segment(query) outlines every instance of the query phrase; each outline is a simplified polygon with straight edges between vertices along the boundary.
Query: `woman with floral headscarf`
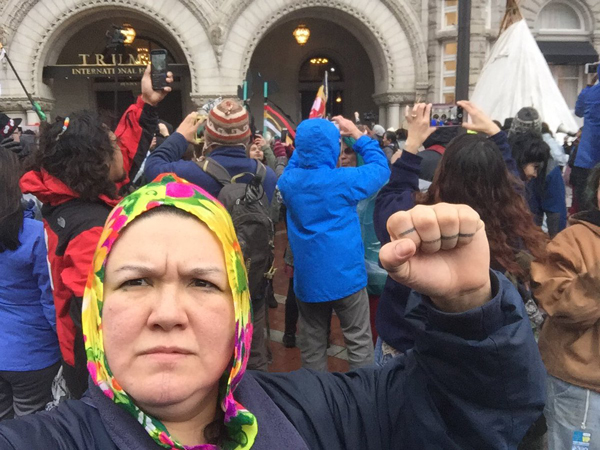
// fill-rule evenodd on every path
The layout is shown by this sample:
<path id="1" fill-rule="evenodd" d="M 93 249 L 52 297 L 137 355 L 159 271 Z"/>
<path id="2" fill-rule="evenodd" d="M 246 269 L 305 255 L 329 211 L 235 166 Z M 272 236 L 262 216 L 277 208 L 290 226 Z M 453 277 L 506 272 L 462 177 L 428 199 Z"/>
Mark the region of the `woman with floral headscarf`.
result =
<path id="1" fill-rule="evenodd" d="M 0 449 L 59 449 L 130 450 L 153 449 L 371 449 L 405 448 L 486 449 L 513 448 L 543 408 L 542 366 L 520 297 L 505 277 L 489 270 L 488 246 L 482 222 L 471 208 L 459 205 L 424 206 L 392 216 L 388 225 L 394 240 L 381 250 L 380 259 L 392 277 L 431 297 L 414 293 L 426 307 L 429 325 L 417 337 L 415 350 L 382 368 L 363 368 L 347 374 L 330 374 L 302 370 L 289 374 L 245 373 L 252 332 L 250 302 L 242 256 L 229 215 L 217 201 L 200 188 L 168 173 L 122 200 L 110 214 L 96 250 L 85 293 L 82 319 L 90 378 L 88 393 L 80 400 L 66 401 L 52 411 L 0 424 Z"/>

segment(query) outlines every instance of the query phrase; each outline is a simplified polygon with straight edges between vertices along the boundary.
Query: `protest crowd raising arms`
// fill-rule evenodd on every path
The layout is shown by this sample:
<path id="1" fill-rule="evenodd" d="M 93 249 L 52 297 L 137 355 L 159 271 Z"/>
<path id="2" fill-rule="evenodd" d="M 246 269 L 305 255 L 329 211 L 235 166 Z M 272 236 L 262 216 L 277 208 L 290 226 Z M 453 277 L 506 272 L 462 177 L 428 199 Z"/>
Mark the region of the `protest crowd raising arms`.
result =
<path id="1" fill-rule="evenodd" d="M 485 64 L 469 68 L 469 24 L 477 24 L 478 0 L 445 0 L 428 5 L 458 34 L 458 44 L 442 42 L 445 87 L 405 94 L 403 101 L 375 112 L 351 79 L 366 76 L 350 63 L 343 70 L 314 50 L 300 70 L 300 95 L 273 75 L 295 70 L 285 63 L 263 73 L 248 68 L 235 93 L 210 87 L 197 109 L 180 95 L 199 59 L 177 64 L 177 53 L 161 47 L 152 21 L 89 26 L 110 28 L 95 50 L 79 54 L 80 65 L 69 65 L 61 55 L 44 67 L 44 90 L 71 83 L 95 89 L 98 104 L 84 109 L 74 94 L 58 98 L 55 113 L 22 68 L 18 37 L 6 41 L 14 15 L 0 16 L 0 87 L 0 99 L 0 450 L 42 449 L 79 450 L 443 449 L 600 450 L 600 94 L 598 54 L 580 42 L 537 41 L 528 25 L 529 0 L 498 2 L 498 34 L 492 39 Z M 571 48 L 564 61 L 582 72 L 576 94 L 562 96 L 567 85 L 543 49 Z M 324 29 L 325 18 L 309 18 L 286 34 L 298 51 Z M 215 46 L 218 62 L 237 38 L 218 25 L 197 46 Z M 24 114 L 5 108 L 18 89 Z M 565 20 L 566 2 L 552 2 L 547 7 Z M 330 40 L 354 39 L 341 34 L 334 25 Z M 293 97 L 297 111 L 277 103 Z M 356 8 L 367 15 L 370 3 L 361 0 Z M 261 42 L 276 46 L 282 43 L 268 35 Z M 543 36 L 553 22 L 538 27 Z M 342 102 L 353 97 L 352 111 Z"/>

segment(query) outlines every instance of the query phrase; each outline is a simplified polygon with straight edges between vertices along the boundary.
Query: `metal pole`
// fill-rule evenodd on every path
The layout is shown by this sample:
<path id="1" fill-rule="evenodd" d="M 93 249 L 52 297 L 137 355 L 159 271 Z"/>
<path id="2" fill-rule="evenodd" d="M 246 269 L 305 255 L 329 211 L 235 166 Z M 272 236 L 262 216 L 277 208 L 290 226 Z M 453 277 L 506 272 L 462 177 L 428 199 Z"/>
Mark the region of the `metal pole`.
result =
<path id="1" fill-rule="evenodd" d="M 468 100 L 469 96 L 470 55 L 470 34 L 471 12 L 471 0 L 458 0 L 458 32 L 457 53 L 456 90 L 455 92 L 456 100 Z"/>
<path id="2" fill-rule="evenodd" d="M 26 95 L 31 104 L 33 109 L 36 113 L 41 121 L 46 121 L 46 116 L 43 112 L 40 107 L 27 90 L 23 82 L 15 68 L 12 63 L 9 57 L 8 52 L 5 51 L 4 56 L 18 81 Z M 0 49 L 4 48 L 0 43 Z"/>

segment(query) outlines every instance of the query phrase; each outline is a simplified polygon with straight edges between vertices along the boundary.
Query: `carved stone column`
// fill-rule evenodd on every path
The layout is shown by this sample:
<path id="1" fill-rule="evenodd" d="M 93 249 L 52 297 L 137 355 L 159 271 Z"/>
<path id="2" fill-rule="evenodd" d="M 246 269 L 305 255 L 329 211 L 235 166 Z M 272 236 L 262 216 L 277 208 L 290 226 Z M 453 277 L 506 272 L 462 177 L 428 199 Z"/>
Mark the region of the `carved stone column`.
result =
<path id="1" fill-rule="evenodd" d="M 0 97 L 0 110 L 12 118 L 19 118 L 23 119 L 23 125 L 34 125 L 40 122 L 36 112 L 33 109 L 29 100 L 25 97 Z M 50 114 L 53 110 L 55 105 L 55 100 L 51 99 L 44 99 L 36 98 L 35 100 L 39 103 L 44 113 L 46 113 L 48 120 L 50 120 Z"/>
<path id="2" fill-rule="evenodd" d="M 404 107 L 415 102 L 415 92 L 388 92 L 387 93 L 377 94 L 372 97 L 380 109 L 380 124 L 386 128 L 394 127 L 395 129 L 401 127 L 404 119 L 403 116 Z M 381 120 L 381 111 L 385 109 L 385 120 Z"/>

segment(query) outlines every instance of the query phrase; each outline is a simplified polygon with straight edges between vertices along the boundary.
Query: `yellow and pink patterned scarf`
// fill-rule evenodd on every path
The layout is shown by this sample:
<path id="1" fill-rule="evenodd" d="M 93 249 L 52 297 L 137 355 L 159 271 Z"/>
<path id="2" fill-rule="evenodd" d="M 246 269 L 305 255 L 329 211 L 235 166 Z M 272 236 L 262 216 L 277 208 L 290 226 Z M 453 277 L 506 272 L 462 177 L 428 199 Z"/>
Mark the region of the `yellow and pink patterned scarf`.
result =
<path id="1" fill-rule="evenodd" d="M 125 227 L 143 213 L 162 205 L 175 207 L 190 213 L 205 223 L 223 245 L 229 283 L 232 293 L 236 324 L 235 346 L 230 367 L 223 377 L 220 393 L 220 401 L 229 438 L 223 449 L 244 450 L 251 448 L 257 435 L 256 417 L 234 399 L 233 394 L 245 371 L 250 351 L 252 328 L 250 300 L 246 272 L 241 251 L 230 216 L 222 205 L 202 189 L 172 174 L 163 174 L 154 181 L 123 199 L 111 213 L 106 223 L 93 259 L 93 269 L 88 278 L 83 299 L 82 325 L 88 362 L 88 369 L 95 384 L 100 387 L 103 393 L 139 421 L 156 443 L 167 449 L 204 450 L 215 449 L 215 445 L 184 446 L 175 440 L 160 421 L 146 414 L 135 405 L 132 399 L 121 387 L 113 375 L 105 357 L 102 326 L 103 288 L 106 261 L 112 247 Z"/>

